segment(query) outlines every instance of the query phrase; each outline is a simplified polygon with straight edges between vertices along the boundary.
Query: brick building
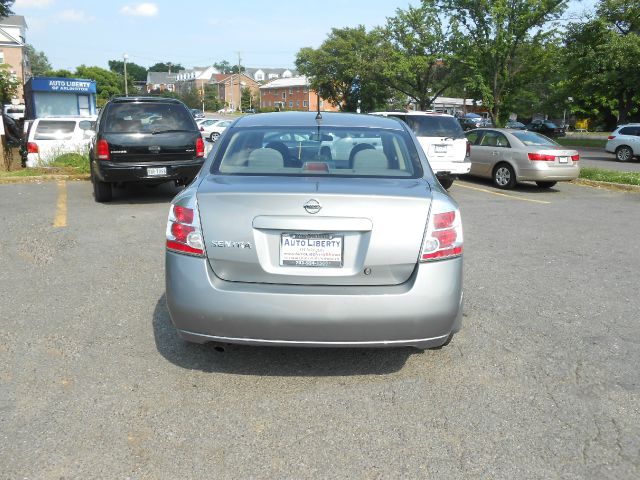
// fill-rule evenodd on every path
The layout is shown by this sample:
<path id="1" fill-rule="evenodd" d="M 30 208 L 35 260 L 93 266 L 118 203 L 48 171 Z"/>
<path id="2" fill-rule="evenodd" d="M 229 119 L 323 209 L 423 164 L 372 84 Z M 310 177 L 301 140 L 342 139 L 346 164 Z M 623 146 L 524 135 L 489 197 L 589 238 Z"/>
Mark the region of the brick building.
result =
<path id="1" fill-rule="evenodd" d="M 28 58 L 26 57 L 24 48 L 26 42 L 25 38 L 27 26 L 24 17 L 20 15 L 11 15 L 0 19 L 0 64 L 8 64 L 9 71 L 20 83 L 15 101 L 20 103 L 24 103 L 24 93 L 23 86 L 26 80 L 31 76 Z"/>
<path id="2" fill-rule="evenodd" d="M 338 107 L 318 97 L 317 93 L 310 88 L 309 82 L 307 76 L 299 76 L 297 77 L 276 79 L 260 87 L 260 107 L 265 109 L 274 108 L 281 111 L 287 110 L 300 111 L 316 111 L 318 108 L 318 100 L 320 103 L 320 111 L 339 111 Z"/>

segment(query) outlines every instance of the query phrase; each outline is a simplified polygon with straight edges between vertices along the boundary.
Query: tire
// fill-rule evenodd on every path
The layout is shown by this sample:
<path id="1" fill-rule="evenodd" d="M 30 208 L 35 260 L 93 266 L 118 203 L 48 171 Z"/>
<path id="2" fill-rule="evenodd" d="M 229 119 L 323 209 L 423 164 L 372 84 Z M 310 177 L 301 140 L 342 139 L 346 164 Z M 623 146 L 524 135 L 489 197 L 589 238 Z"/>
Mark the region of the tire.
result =
<path id="1" fill-rule="evenodd" d="M 221 133 L 216 132 L 212 132 L 210 136 L 210 139 L 213 143 L 214 142 L 219 138 L 220 134 Z"/>
<path id="2" fill-rule="evenodd" d="M 453 185 L 454 179 L 455 178 L 438 178 L 438 180 L 442 187 L 446 190 L 448 190 Z"/>
<path id="3" fill-rule="evenodd" d="M 93 183 L 95 201 L 100 203 L 109 202 L 112 200 L 112 187 L 111 183 L 98 181 L 97 179 L 93 179 L 92 183 Z"/>
<path id="4" fill-rule="evenodd" d="M 541 188 L 551 188 L 557 184 L 557 182 L 555 181 L 536 181 L 535 183 Z"/>
<path id="5" fill-rule="evenodd" d="M 621 162 L 626 162 L 632 159 L 633 157 L 633 152 L 631 148 L 627 146 L 620 146 L 615 150 L 616 159 Z"/>
<path id="6" fill-rule="evenodd" d="M 499 163 L 495 168 L 493 174 L 493 181 L 496 186 L 501 189 L 511 189 L 517 184 L 516 179 L 515 172 L 512 166 L 507 163 Z"/>

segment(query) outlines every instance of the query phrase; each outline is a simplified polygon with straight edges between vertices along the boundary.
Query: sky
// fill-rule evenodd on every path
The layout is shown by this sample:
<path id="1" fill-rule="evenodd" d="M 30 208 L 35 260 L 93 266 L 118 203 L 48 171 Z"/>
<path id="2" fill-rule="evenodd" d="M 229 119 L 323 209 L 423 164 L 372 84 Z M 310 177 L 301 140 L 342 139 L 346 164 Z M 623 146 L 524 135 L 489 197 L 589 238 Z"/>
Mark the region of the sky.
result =
<path id="1" fill-rule="evenodd" d="M 124 54 L 128 54 L 129 61 L 147 67 L 159 62 L 179 63 L 185 67 L 204 66 L 223 60 L 236 63 L 240 52 L 241 64 L 247 67 L 294 67 L 296 53 L 303 47 L 317 48 L 326 38 L 332 28 L 353 27 L 362 24 L 369 28 L 383 24 L 397 9 L 419 4 L 418 0 L 327 0 L 319 1 L 291 0 L 276 0 L 272 2 L 253 0 L 162 0 L 134 2 L 123 0 L 16 0 L 12 8 L 15 14 L 24 15 L 28 26 L 26 41 L 40 51 L 44 51 L 54 69 L 73 69 L 82 64 L 107 68 L 109 59 L 122 60 Z M 587 0 L 576 7 L 581 10 L 594 0 Z"/>

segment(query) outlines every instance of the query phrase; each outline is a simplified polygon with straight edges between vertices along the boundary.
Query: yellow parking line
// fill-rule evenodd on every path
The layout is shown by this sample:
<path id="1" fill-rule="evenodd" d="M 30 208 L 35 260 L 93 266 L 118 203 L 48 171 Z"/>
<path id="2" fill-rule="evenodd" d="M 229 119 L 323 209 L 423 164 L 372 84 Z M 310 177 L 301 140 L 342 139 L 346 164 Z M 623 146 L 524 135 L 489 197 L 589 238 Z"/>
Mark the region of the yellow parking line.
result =
<path id="1" fill-rule="evenodd" d="M 53 227 L 66 227 L 67 223 L 67 194 L 66 181 L 58 181 L 57 185 L 58 189 L 58 195 L 57 199 L 56 212 L 53 224 Z"/>
<path id="2" fill-rule="evenodd" d="M 453 184 L 461 187 L 483 192 L 499 196 L 501 196 L 529 202 L 543 204 L 550 204 L 551 202 L 533 199 L 518 196 L 514 195 L 511 195 L 482 188 L 475 187 L 462 183 L 458 181 Z"/>

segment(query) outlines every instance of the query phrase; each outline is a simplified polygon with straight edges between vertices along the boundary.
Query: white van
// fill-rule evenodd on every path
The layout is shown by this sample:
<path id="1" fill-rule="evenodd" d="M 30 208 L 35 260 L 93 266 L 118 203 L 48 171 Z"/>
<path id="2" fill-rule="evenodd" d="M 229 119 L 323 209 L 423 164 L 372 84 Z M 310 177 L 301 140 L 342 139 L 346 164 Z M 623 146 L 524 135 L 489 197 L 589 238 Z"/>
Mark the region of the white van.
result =
<path id="1" fill-rule="evenodd" d="M 433 112 L 413 111 L 405 112 L 372 112 L 372 114 L 389 117 L 394 117 L 404 121 L 415 134 L 427 157 L 433 171 L 444 188 L 449 188 L 457 175 L 469 173 L 471 167 L 470 156 L 470 149 L 462 128 L 456 118 L 451 115 Z"/>
<path id="2" fill-rule="evenodd" d="M 39 118 L 32 121 L 29 127 L 27 138 L 27 156 L 26 167 L 33 167 L 46 166 L 63 153 L 73 153 L 86 154 L 93 134 L 93 130 L 86 130 L 87 123 L 82 124 L 86 129 L 81 128 L 81 122 L 95 122 L 97 117 L 60 116 L 56 117 Z"/>
<path id="3" fill-rule="evenodd" d="M 15 120 L 19 120 L 24 118 L 25 114 L 25 104 L 5 104 L 3 109 L 4 113 Z"/>

